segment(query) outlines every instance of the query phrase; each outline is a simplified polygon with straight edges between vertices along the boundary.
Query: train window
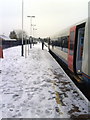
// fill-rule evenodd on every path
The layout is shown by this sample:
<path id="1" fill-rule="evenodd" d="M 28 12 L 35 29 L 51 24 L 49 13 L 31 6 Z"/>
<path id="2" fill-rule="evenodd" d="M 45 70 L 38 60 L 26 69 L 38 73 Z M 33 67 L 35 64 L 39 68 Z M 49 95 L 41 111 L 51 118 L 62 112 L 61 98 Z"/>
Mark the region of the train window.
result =
<path id="1" fill-rule="evenodd" d="M 78 60 L 82 60 L 83 50 L 83 46 L 84 38 L 84 34 L 85 28 L 80 28 L 78 31 L 78 43 L 77 54 L 77 58 Z"/>
<path id="2" fill-rule="evenodd" d="M 85 38 L 81 37 L 81 45 L 83 45 L 83 39 Z"/>
<path id="3" fill-rule="evenodd" d="M 64 43 L 65 41 L 64 47 L 67 48 L 68 48 L 68 35 L 67 37 L 66 35 L 65 39 Z"/>
<path id="4" fill-rule="evenodd" d="M 85 27 L 81 28 L 79 28 L 78 31 L 77 46 L 77 50 L 76 63 L 76 67 L 77 73 L 81 73 L 82 69 L 82 61 L 83 51 L 84 37 Z"/>
<path id="5" fill-rule="evenodd" d="M 73 55 L 73 50 L 74 40 L 74 36 L 75 32 L 73 30 L 70 34 L 70 55 Z"/>
<path id="6" fill-rule="evenodd" d="M 63 47 L 64 48 L 68 48 L 68 36 L 63 36 L 65 37 L 62 37 L 61 41 L 62 40 L 61 42 Z"/>

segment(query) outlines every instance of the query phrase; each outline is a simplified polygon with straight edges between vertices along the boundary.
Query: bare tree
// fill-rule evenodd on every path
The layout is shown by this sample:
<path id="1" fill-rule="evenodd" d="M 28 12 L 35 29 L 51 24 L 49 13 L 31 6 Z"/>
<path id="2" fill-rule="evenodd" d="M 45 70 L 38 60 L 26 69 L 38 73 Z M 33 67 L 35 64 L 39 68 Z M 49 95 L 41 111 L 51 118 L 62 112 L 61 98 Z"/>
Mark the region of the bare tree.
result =
<path id="1" fill-rule="evenodd" d="M 17 39 L 17 36 L 15 31 L 11 31 L 9 37 L 12 39 Z"/>
<path id="2" fill-rule="evenodd" d="M 11 30 L 9 37 L 13 39 L 21 40 L 22 38 L 22 30 L 13 30 L 12 32 Z M 23 32 L 23 36 L 24 40 L 28 38 L 28 36 L 26 32 L 24 30 Z"/>

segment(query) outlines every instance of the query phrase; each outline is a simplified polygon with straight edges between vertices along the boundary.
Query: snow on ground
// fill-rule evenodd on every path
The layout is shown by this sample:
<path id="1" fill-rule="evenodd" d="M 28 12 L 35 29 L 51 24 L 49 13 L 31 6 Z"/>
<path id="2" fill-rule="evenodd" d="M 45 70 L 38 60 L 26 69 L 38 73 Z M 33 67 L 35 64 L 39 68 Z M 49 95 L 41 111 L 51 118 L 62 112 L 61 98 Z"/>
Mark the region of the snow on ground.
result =
<path id="1" fill-rule="evenodd" d="M 83 114 L 88 114 L 88 103 L 76 88 L 75 86 L 69 78 L 58 64 L 49 53 L 46 47 L 42 51 L 41 48 L 41 44 L 35 44 L 30 51 L 29 55 L 26 59 L 25 57 L 21 57 L 21 46 L 19 46 L 7 49 L 4 50 L 4 59 L 0 59 L 0 99 L 1 97 L 0 104 L 0 115 L 2 114 L 1 118 L 68 118 L 72 116 L 77 116 Z"/>

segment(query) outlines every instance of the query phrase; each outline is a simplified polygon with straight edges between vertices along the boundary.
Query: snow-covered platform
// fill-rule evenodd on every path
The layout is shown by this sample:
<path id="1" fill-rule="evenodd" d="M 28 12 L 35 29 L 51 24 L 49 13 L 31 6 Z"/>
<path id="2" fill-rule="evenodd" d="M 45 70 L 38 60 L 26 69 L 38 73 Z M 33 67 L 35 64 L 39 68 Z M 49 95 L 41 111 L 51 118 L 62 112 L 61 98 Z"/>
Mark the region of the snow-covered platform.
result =
<path id="1" fill-rule="evenodd" d="M 4 118 L 68 118 L 88 114 L 88 101 L 78 89 L 55 60 L 49 53 L 47 48 L 45 46 L 44 50 L 40 49 L 42 48 L 40 42 L 32 47 L 29 52 L 29 56 L 26 57 L 28 58 L 22 57 L 21 56 L 21 46 L 11 48 L 7 49 L 4 50 L 4 59 L 0 59 L 0 98 L 1 96 L 0 103 L 0 109 L 1 117 Z"/>

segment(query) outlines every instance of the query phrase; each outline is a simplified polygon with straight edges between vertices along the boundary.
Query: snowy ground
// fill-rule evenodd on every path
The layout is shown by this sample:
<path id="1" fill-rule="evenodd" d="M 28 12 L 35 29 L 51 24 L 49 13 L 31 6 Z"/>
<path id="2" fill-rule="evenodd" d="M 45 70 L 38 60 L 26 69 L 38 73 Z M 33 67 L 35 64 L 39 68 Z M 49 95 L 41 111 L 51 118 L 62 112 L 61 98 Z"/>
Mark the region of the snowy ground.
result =
<path id="1" fill-rule="evenodd" d="M 58 64 L 52 57 L 49 53 L 47 49 L 41 50 L 41 44 L 36 44 L 38 45 L 34 45 L 32 49 L 30 49 L 30 52 L 28 57 L 27 58 L 23 57 L 21 57 L 21 48 L 20 46 L 7 49 L 4 50 L 4 59 L 0 59 L 0 98 L 1 96 L 0 103 L 0 113 L 1 117 L 6 118 L 68 118 L 72 116 L 77 116 L 83 114 L 88 114 L 88 102 L 84 97 L 79 91 L 69 78 Z"/>

